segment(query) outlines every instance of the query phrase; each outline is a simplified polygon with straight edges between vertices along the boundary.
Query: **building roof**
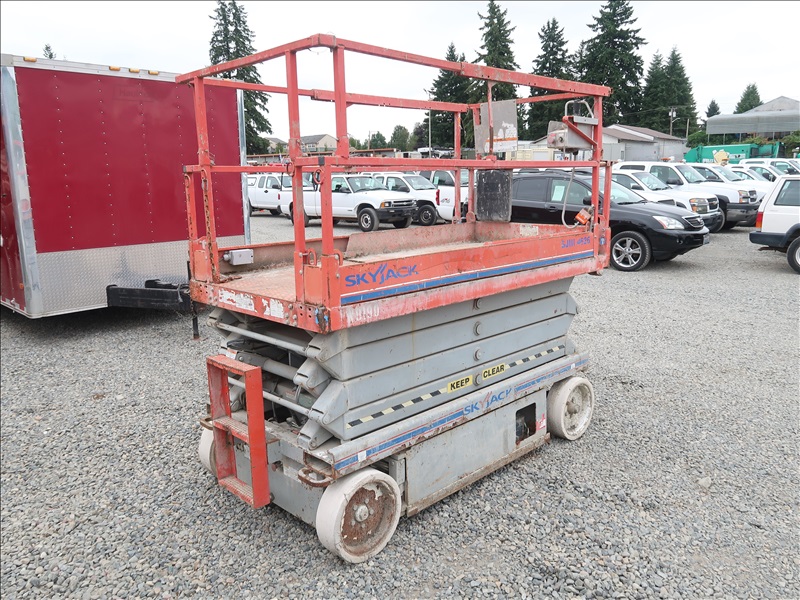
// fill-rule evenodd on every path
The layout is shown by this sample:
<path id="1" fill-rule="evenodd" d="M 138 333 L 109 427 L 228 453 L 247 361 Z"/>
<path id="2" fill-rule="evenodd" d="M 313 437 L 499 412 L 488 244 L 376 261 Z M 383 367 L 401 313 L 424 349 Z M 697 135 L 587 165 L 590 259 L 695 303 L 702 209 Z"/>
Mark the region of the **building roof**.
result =
<path id="1" fill-rule="evenodd" d="M 706 129 L 708 134 L 745 133 L 762 134 L 773 134 L 781 132 L 790 132 L 800 130 L 800 101 L 781 96 L 773 100 L 740 114 L 724 115 L 716 115 L 708 119 Z"/>
<path id="2" fill-rule="evenodd" d="M 641 141 L 667 140 L 678 141 L 682 141 L 682 138 L 676 137 L 671 135 L 647 128 L 619 124 L 615 124 L 608 127 L 604 128 L 604 133 L 611 135 L 616 135 L 616 132 L 621 131 L 626 132 L 630 135 L 639 136 L 638 140 Z"/>
<path id="3" fill-rule="evenodd" d="M 333 137 L 326 134 L 318 134 L 320 135 L 301 136 L 300 140 L 302 144 L 315 144 L 319 142 L 326 137 Z"/>

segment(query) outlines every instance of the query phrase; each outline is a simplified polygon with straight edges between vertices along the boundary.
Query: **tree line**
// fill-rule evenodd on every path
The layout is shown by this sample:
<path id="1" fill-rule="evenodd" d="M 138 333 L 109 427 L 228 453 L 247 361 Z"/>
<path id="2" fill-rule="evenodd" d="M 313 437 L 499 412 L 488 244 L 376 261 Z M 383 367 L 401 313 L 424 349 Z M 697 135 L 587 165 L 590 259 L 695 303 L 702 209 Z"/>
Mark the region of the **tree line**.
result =
<path id="1" fill-rule="evenodd" d="M 574 53 L 569 53 L 563 29 L 555 18 L 548 20 L 538 33 L 542 49 L 532 62 L 531 74 L 609 86 L 613 92 L 603 102 L 603 121 L 606 126 L 617 123 L 648 128 L 682 137 L 688 136 L 689 145 L 706 144 L 705 120 L 719 113 L 719 105 L 712 99 L 705 112 L 705 119 L 699 120 L 691 84 L 676 46 L 665 58 L 658 52 L 653 56 L 646 73 L 639 50 L 645 43 L 628 0 L 607 0 L 588 26 L 594 35 L 581 42 Z M 454 138 L 454 114 L 433 110 L 410 130 L 397 124 L 388 140 L 378 131 L 362 142 L 351 138 L 350 145 L 356 149 L 391 147 L 401 150 L 413 150 L 423 146 L 452 147 Z M 218 0 L 212 19 L 214 23 L 209 56 L 213 65 L 254 53 L 253 34 L 247 24 L 246 10 L 234 0 Z M 495 0 L 489 0 L 485 14 L 478 13 L 482 43 L 473 63 L 510 70 L 520 70 L 511 47 L 511 33 L 516 29 L 508 22 L 507 13 Z M 470 79 L 442 69 L 429 87 L 430 98 L 435 101 L 474 104 L 487 100 L 486 81 Z M 247 154 L 263 154 L 269 152 L 269 141 L 260 135 L 273 133 L 267 117 L 268 93 L 244 91 Z M 518 105 L 519 139 L 536 140 L 546 135 L 549 122 L 563 117 L 563 102 L 541 102 Z M 497 101 L 542 95 L 549 92 L 533 88 L 523 91 L 511 84 L 502 83 L 492 86 L 492 100 Z M 734 112 L 742 113 L 762 104 L 756 83 L 747 86 Z M 262 84 L 255 66 L 224 73 L 224 77 Z M 461 139 L 465 148 L 474 144 L 471 112 L 461 118 Z M 453 62 L 466 62 L 465 56 L 451 42 L 444 58 Z"/>

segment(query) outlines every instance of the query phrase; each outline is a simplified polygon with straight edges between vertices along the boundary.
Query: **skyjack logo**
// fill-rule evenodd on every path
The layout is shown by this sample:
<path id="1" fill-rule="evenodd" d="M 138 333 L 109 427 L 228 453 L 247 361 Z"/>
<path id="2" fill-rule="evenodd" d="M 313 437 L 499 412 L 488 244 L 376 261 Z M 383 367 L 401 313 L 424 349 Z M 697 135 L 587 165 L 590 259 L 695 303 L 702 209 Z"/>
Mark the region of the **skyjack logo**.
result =
<path id="1" fill-rule="evenodd" d="M 418 275 L 417 269 L 417 265 L 406 266 L 402 266 L 395 269 L 389 268 L 386 262 L 374 270 L 366 273 L 355 275 L 349 275 L 345 277 L 346 287 L 351 287 L 370 284 L 377 284 L 381 285 L 392 279 L 405 279 L 413 275 Z"/>

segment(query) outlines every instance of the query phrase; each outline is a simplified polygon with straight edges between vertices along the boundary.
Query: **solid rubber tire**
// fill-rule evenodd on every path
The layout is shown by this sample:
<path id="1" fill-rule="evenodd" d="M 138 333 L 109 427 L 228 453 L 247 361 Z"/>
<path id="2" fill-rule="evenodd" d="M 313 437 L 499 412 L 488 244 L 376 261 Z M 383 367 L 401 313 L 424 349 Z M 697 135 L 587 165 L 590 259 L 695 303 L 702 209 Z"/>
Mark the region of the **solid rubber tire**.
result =
<path id="1" fill-rule="evenodd" d="M 365 468 L 337 480 L 325 489 L 317 509 L 315 523 L 318 536 L 323 546 L 346 561 L 352 563 L 361 563 L 378 554 L 386 545 L 397 527 L 401 510 L 401 491 L 394 479 L 385 473 L 372 468 Z M 363 539 L 359 540 L 343 531 L 348 525 L 356 534 L 365 533 Z M 366 517 L 359 523 L 359 515 Z M 360 504 L 362 498 L 366 503 Z"/>
<path id="2" fill-rule="evenodd" d="M 580 376 L 573 376 L 553 384 L 547 395 L 547 424 L 548 430 L 553 436 L 572 441 L 578 439 L 585 433 L 590 424 L 594 409 L 595 396 L 592 384 L 587 378 Z M 572 402 L 575 394 L 579 394 L 581 402 L 579 406 Z M 578 415 L 576 423 L 572 423 L 572 415 Z M 569 415 L 573 408 L 576 412 Z"/>

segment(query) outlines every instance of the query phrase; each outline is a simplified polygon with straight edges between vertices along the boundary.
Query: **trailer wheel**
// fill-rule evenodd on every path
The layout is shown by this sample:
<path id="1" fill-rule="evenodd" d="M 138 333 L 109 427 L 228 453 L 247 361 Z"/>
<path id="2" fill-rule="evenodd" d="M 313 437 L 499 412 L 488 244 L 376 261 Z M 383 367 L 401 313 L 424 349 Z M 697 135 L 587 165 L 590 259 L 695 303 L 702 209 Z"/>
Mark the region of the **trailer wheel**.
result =
<path id="1" fill-rule="evenodd" d="M 547 395 L 547 423 L 549 432 L 558 437 L 571 441 L 580 438 L 588 429 L 593 413 L 595 395 L 591 382 L 584 377 L 574 376 L 553 384 Z"/>
<path id="2" fill-rule="evenodd" d="M 398 485 L 390 476 L 371 468 L 365 468 L 333 482 L 324 492 L 316 513 L 316 530 L 321 543 L 330 551 L 350 563 L 361 563 L 376 555 L 385 547 L 395 530 L 399 520 L 401 508 L 401 493 Z"/>

